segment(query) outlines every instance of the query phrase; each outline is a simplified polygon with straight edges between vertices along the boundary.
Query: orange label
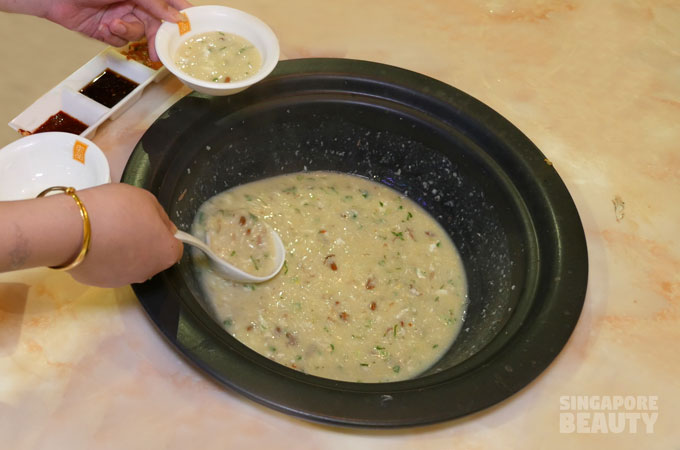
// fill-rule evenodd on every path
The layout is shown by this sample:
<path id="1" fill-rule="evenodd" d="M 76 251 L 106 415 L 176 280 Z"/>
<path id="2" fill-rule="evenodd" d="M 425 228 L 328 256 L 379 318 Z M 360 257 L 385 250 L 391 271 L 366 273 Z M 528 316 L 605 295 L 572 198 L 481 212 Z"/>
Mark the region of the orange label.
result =
<path id="1" fill-rule="evenodd" d="M 88 145 L 84 143 L 77 140 L 76 140 L 73 147 L 73 159 L 80 162 L 80 163 L 85 164 L 85 154 L 88 147 Z"/>
<path id="2" fill-rule="evenodd" d="M 191 26 L 188 17 L 185 13 L 180 13 L 184 18 L 184 20 L 179 22 L 178 21 L 179 34 L 182 35 L 191 30 Z"/>

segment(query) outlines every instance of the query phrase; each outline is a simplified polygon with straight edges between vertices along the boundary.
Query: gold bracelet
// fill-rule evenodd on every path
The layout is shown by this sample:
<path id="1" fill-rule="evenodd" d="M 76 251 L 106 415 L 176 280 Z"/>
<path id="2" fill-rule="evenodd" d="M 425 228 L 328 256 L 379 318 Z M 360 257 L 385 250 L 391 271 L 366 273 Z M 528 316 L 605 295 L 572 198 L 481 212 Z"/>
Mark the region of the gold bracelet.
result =
<path id="1" fill-rule="evenodd" d="M 60 191 L 72 197 L 79 208 L 81 217 L 83 222 L 83 241 L 80 251 L 72 262 L 56 266 L 50 266 L 50 268 L 57 270 L 69 270 L 74 268 L 81 264 L 85 258 L 89 250 L 91 238 L 91 229 L 89 217 L 85 207 L 75 192 L 75 188 L 71 187 L 56 186 L 46 189 L 39 194 L 38 194 L 37 198 L 43 197 L 47 194 L 54 191 Z"/>

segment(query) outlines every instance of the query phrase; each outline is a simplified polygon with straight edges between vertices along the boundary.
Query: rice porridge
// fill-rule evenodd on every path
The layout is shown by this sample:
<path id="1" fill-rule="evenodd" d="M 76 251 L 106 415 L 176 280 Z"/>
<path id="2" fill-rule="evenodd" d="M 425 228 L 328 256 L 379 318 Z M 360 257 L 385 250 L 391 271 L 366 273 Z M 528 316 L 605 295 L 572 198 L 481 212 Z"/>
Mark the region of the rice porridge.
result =
<path id="1" fill-rule="evenodd" d="M 388 187 L 356 176 L 329 172 L 307 172 L 274 177 L 239 186 L 215 196 L 202 205 L 194 222 L 192 232 L 200 239 L 212 234 L 212 242 L 223 232 L 225 237 L 219 243 L 221 254 L 244 270 L 257 275 L 265 275 L 272 257 L 267 239 L 266 225 L 279 232 L 287 251 L 284 267 L 276 277 L 262 284 L 241 284 L 222 279 L 200 252 L 194 255 L 199 278 L 214 316 L 230 334 L 249 347 L 279 363 L 306 373 L 332 379 L 357 382 L 388 382 L 412 378 L 430 367 L 446 352 L 460 330 L 466 305 L 466 282 L 461 260 L 454 245 L 439 224 L 416 203 Z"/>
<path id="2" fill-rule="evenodd" d="M 240 36 L 226 32 L 215 31 L 200 34 L 192 37 L 182 43 L 174 56 L 174 62 L 180 69 L 189 75 L 202 80 L 216 82 L 231 82 L 243 80 L 257 73 L 262 64 L 262 57 L 259 51 L 251 42 Z"/>

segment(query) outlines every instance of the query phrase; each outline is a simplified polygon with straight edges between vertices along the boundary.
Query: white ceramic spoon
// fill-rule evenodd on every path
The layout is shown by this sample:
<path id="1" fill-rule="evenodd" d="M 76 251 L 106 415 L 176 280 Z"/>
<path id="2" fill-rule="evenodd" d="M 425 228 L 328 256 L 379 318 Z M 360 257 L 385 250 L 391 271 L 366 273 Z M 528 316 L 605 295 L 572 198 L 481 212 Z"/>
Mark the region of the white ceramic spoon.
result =
<path id="1" fill-rule="evenodd" d="M 207 244 L 194 236 L 188 233 L 179 230 L 175 233 L 175 237 L 184 243 L 192 245 L 200 249 L 211 259 L 214 264 L 224 275 L 227 278 L 234 281 L 246 283 L 260 283 L 268 280 L 274 277 L 281 269 L 285 260 L 285 248 L 279 235 L 275 231 L 271 230 L 274 245 L 275 257 L 275 268 L 270 274 L 263 276 L 258 276 L 252 275 L 232 265 L 214 253 Z"/>

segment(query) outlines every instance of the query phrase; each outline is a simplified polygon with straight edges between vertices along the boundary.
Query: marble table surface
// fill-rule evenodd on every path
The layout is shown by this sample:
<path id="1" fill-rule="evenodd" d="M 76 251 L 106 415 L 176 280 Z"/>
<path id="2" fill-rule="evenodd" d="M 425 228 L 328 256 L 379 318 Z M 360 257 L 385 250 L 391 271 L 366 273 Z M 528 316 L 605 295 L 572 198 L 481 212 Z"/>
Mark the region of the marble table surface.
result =
<path id="1" fill-rule="evenodd" d="M 680 244 L 676 236 L 680 219 L 680 3 L 669 0 L 516 0 L 432 0 L 425 2 L 393 0 L 327 2 L 307 0 L 234 0 L 227 5 L 250 12 L 270 24 L 280 39 L 283 59 L 319 56 L 371 60 L 414 70 L 453 85 L 489 105 L 521 129 L 550 159 L 573 196 L 586 232 L 590 269 L 588 290 L 582 316 L 568 344 L 547 370 L 519 393 L 491 408 L 465 418 L 431 426 L 391 431 L 334 428 L 306 422 L 263 407 L 215 383 L 176 354 L 155 329 L 129 287 L 117 289 L 92 288 L 73 282 L 67 274 L 41 269 L 0 274 L 0 447 L 8 449 L 96 449 L 263 448 L 330 449 L 566 448 L 668 449 L 680 446 L 680 360 L 676 346 L 680 341 Z M 1 13 L 0 31 L 3 68 L 0 77 L 0 112 L 5 123 L 106 46 L 40 19 Z M 113 180 L 119 179 L 130 152 L 144 132 L 162 112 L 190 91 L 171 76 L 146 90 L 142 98 L 121 117 L 102 126 L 94 139 L 110 160 Z M 563 396 L 610 398 L 636 396 L 656 400 L 654 429 L 627 426 L 619 433 L 585 425 L 572 433 L 560 426 Z M 19 138 L 8 126 L 0 133 L 0 146 Z"/>

